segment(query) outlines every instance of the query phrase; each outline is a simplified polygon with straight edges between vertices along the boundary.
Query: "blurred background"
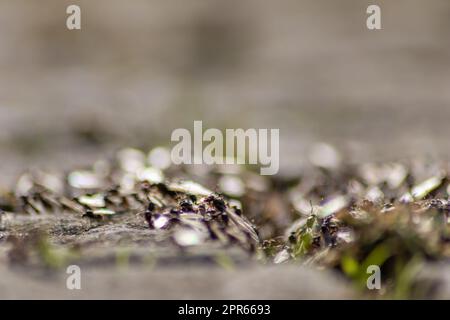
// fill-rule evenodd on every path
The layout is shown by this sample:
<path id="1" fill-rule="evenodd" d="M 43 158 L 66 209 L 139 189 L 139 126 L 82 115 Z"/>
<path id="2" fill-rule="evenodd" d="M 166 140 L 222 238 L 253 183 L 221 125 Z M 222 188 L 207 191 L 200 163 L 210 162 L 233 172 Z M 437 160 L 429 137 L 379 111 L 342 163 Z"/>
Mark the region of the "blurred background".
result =
<path id="1" fill-rule="evenodd" d="M 420 156 L 446 158 L 450 153 L 448 138 L 450 113 L 450 2 L 446 0 L 398 0 L 394 1 L 336 0 L 219 1 L 211 0 L 170 1 L 136 0 L 129 2 L 114 0 L 79 1 L 45 0 L 36 1 L 0 1 L 0 185 L 9 184 L 23 169 L 36 167 L 68 169 L 106 157 L 122 146 L 149 148 L 156 145 L 170 145 L 171 130 L 181 127 L 192 129 L 194 120 L 203 120 L 205 127 L 228 128 L 280 128 L 281 175 L 298 173 L 305 164 L 305 155 L 314 143 L 324 141 L 335 145 L 349 162 L 395 159 Z M 369 4 L 381 5 L 383 31 L 369 31 L 366 27 L 366 9 Z M 66 30 L 66 7 L 71 4 L 80 5 L 82 12 L 82 31 Z"/>

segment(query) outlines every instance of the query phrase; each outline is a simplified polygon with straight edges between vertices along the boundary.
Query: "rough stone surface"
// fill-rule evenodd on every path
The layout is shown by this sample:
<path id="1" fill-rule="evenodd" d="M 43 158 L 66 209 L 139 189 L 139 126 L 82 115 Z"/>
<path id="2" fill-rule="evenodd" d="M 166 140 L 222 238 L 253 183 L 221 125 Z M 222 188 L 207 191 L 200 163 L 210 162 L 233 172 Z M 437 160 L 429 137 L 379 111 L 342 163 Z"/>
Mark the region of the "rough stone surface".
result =
<path id="1" fill-rule="evenodd" d="M 131 268 L 126 270 L 108 269 L 82 269 L 82 290 L 66 290 L 66 275 L 64 270 L 57 274 L 45 275 L 0 268 L 0 298 L 5 299 L 23 298 L 28 299 L 140 299 L 320 299 L 324 298 L 335 299 L 346 299 L 353 298 L 352 292 L 344 281 L 329 273 L 308 269 L 296 266 L 268 267 L 248 267 L 233 271 L 229 271 L 219 268 L 208 268 L 203 265 L 193 267 L 179 267 L 151 270 L 143 268 Z"/>

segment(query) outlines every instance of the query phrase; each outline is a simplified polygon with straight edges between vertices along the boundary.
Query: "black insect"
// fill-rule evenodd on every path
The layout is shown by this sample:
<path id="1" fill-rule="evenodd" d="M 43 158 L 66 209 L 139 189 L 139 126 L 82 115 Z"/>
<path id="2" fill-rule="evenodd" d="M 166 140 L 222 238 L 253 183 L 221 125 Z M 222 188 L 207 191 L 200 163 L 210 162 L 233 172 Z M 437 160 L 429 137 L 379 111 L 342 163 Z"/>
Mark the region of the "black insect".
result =
<path id="1" fill-rule="evenodd" d="M 95 215 L 92 210 L 86 210 L 85 214 L 81 217 L 86 218 L 84 217 L 97 220 L 102 220 L 102 217 L 99 215 Z"/>
<path id="2" fill-rule="evenodd" d="M 152 229 L 154 228 L 153 221 L 154 212 L 155 208 L 155 204 L 154 203 L 150 201 L 148 205 L 147 209 L 144 214 L 145 219 L 147 222 L 150 228 Z"/>
<path id="3" fill-rule="evenodd" d="M 194 211 L 193 207 L 193 203 L 189 200 L 185 199 L 180 202 L 180 205 L 182 212 L 190 212 Z"/>
<path id="4" fill-rule="evenodd" d="M 223 199 L 217 197 L 213 195 L 209 195 L 205 200 L 205 202 L 209 203 L 211 205 L 217 210 L 221 212 L 225 212 L 226 210 L 226 205 Z"/>

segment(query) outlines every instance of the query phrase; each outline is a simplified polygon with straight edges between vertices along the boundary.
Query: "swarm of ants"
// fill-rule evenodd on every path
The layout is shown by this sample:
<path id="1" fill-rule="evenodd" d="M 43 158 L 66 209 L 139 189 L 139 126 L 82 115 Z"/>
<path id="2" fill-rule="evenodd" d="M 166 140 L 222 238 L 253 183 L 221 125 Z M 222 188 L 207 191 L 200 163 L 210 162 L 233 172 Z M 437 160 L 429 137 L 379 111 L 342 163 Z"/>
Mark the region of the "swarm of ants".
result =
<path id="1" fill-rule="evenodd" d="M 378 265 L 383 270 L 386 290 L 405 297 L 413 286 L 413 267 L 421 263 L 444 260 L 450 257 L 450 210 L 447 165 L 430 165 L 424 162 L 398 163 L 367 163 L 351 165 L 325 165 L 320 162 L 293 178 L 263 177 L 251 170 L 237 166 L 226 167 L 216 166 L 201 170 L 150 162 L 142 151 L 133 148 L 120 151 L 115 159 L 97 162 L 91 167 L 61 175 L 41 172 L 29 172 L 20 177 L 15 187 L 0 195 L 1 227 L 8 230 L 7 221 L 19 215 L 67 214 L 101 223 L 124 223 L 126 217 L 139 217 L 136 221 L 152 233 L 165 234 L 181 249 L 213 243 L 226 247 L 236 246 L 268 263 L 296 263 L 336 270 L 350 279 L 359 287 L 363 287 L 368 265 Z"/>

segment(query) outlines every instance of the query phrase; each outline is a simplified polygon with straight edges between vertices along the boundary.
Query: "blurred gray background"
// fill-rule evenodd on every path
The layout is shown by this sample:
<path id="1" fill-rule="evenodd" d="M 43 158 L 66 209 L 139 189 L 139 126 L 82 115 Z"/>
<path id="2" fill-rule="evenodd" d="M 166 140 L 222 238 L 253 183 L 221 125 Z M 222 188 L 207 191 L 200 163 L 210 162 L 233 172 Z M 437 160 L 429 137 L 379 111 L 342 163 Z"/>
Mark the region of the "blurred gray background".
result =
<path id="1" fill-rule="evenodd" d="M 394 1 L 334 0 L 221 1 L 207 0 L 174 1 L 114 0 L 79 1 L 43 0 L 0 0 L 0 186 L 6 184 L 25 168 L 36 167 L 65 169 L 107 156 L 121 146 L 149 147 L 169 143 L 172 130 L 179 127 L 192 128 L 194 120 L 203 120 L 206 127 L 229 128 L 280 128 L 282 173 L 296 173 L 305 161 L 305 154 L 313 143 L 320 141 L 332 143 L 342 150 L 348 161 L 391 159 L 420 156 L 445 158 L 449 155 L 450 83 L 450 2 L 446 0 L 398 0 Z M 382 31 L 366 30 L 366 9 L 369 4 L 379 4 L 382 9 Z M 80 5 L 82 10 L 82 31 L 66 30 L 66 7 L 71 4 Z"/>

